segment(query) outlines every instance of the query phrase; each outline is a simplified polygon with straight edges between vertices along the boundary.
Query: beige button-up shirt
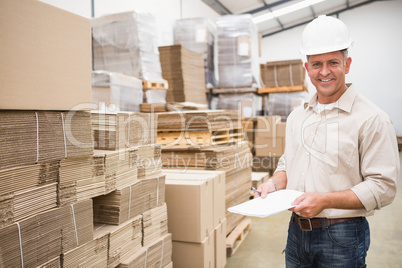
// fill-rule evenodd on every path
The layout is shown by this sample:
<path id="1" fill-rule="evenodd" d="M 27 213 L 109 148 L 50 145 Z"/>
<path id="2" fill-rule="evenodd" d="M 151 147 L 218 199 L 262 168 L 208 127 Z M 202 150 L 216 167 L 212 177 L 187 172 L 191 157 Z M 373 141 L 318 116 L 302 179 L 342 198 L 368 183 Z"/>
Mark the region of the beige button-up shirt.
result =
<path id="1" fill-rule="evenodd" d="M 397 189 L 396 182 L 399 175 L 399 158 L 395 130 L 392 123 L 387 115 L 370 101 L 358 94 L 352 85 L 347 90 L 331 108 L 320 112 L 317 108 L 317 94 L 302 106 L 294 110 L 287 119 L 285 152 L 280 161 L 277 170 L 285 170 L 287 175 L 287 188 L 307 192 L 317 192 L 321 193 L 339 191 L 350 189 L 354 192 L 366 209 L 356 210 L 325 209 L 316 217 L 340 218 L 373 215 L 375 209 L 380 209 L 393 201 Z"/>

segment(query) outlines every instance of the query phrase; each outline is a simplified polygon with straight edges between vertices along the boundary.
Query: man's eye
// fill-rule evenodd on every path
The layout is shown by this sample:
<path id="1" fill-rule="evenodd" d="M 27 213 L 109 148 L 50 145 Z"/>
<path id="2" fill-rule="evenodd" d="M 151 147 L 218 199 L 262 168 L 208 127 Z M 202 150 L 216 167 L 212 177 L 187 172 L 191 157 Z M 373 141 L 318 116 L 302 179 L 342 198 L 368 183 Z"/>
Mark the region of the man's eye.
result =
<path id="1" fill-rule="evenodd" d="M 337 62 L 333 61 L 335 62 L 331 62 L 331 65 L 337 65 L 339 63 Z"/>

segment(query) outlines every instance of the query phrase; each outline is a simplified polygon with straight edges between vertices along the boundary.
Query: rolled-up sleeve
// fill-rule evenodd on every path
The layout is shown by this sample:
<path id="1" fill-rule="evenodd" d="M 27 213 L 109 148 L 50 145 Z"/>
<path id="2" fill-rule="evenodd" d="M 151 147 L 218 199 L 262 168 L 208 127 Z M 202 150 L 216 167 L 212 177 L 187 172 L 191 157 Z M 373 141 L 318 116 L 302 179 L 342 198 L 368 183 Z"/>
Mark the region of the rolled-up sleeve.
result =
<path id="1" fill-rule="evenodd" d="M 361 174 L 363 178 L 362 182 L 351 188 L 362 203 L 367 211 L 381 208 L 391 203 L 396 195 L 397 187 L 397 180 L 399 176 L 400 168 L 399 152 L 398 152 L 395 129 L 390 121 L 382 121 L 368 126 L 367 130 L 361 135 L 360 152 L 360 156 Z"/>

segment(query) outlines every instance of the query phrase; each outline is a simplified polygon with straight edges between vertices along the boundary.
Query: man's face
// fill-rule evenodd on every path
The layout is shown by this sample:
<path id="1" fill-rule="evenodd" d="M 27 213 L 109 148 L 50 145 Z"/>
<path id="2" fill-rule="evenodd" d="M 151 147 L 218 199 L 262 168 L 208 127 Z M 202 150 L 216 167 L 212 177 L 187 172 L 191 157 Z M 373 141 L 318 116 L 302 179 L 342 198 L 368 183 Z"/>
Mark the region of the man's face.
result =
<path id="1" fill-rule="evenodd" d="M 346 63 L 345 63 L 342 52 L 338 51 L 309 56 L 308 61 L 304 64 L 312 83 L 316 88 L 319 102 L 325 104 L 336 102 L 342 94 L 346 91 L 345 76 L 349 71 L 351 62 L 351 58 L 347 58 Z"/>

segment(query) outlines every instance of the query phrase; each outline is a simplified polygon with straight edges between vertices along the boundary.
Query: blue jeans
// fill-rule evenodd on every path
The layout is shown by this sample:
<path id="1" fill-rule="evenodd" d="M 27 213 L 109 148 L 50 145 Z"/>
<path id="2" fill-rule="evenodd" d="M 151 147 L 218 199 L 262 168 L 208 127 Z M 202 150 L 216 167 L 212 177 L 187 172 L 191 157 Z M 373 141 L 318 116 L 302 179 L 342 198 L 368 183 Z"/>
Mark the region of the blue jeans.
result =
<path id="1" fill-rule="evenodd" d="M 365 261 L 370 242 L 370 231 L 368 221 L 363 217 L 354 220 L 335 224 L 328 227 L 318 228 L 311 231 L 302 231 L 297 223 L 291 220 L 289 224 L 287 243 L 285 251 L 286 255 L 286 267 L 291 268 L 300 267 L 298 268 L 315 267 L 330 267 L 328 268 L 339 267 L 345 268 L 354 267 L 366 267 Z"/>

